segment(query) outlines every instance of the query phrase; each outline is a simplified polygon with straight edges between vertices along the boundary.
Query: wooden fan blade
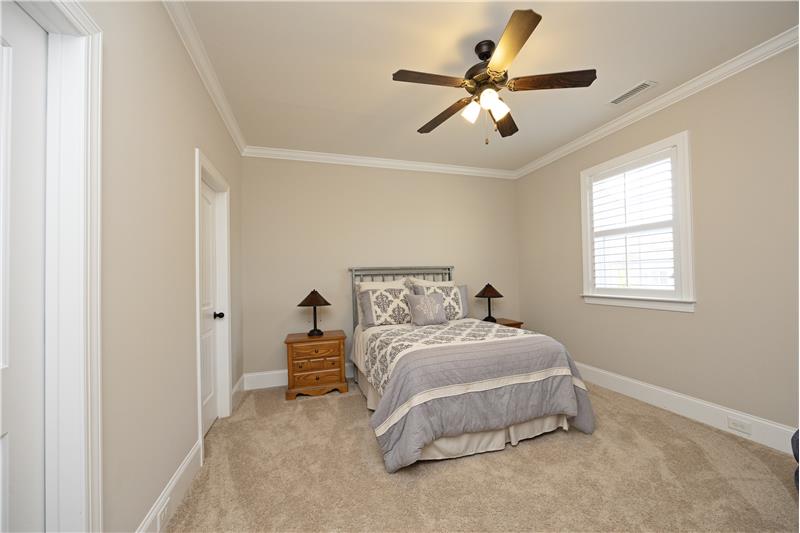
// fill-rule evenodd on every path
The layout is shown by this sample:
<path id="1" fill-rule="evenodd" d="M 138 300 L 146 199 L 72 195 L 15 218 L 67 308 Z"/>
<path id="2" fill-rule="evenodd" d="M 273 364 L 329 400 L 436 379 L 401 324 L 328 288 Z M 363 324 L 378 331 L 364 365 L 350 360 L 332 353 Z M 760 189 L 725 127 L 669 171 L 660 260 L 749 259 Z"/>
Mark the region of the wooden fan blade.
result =
<path id="1" fill-rule="evenodd" d="M 512 135 L 519 131 L 518 127 L 512 117 L 510 112 L 503 117 L 499 121 L 495 119 L 490 110 L 489 113 L 491 117 L 497 127 L 498 132 L 500 133 L 501 137 L 507 137 Z"/>
<path id="2" fill-rule="evenodd" d="M 452 116 L 468 105 L 472 99 L 472 97 L 466 97 L 457 101 L 419 129 L 418 133 L 428 133 L 430 132 Z"/>
<path id="3" fill-rule="evenodd" d="M 434 74 L 405 70 L 399 70 L 393 74 L 393 80 L 407 82 L 433 85 L 453 87 L 463 87 L 466 83 L 465 79 L 456 77 Z"/>
<path id="4" fill-rule="evenodd" d="M 596 80 L 596 69 L 585 70 L 518 77 L 510 80 L 506 83 L 506 88 L 511 91 L 536 90 L 582 87 L 588 87 Z"/>
<path id="5" fill-rule="evenodd" d="M 526 42 L 540 21 L 542 16 L 532 10 L 515 10 L 512 14 L 506 27 L 490 59 L 488 66 L 490 73 L 499 75 L 506 71 Z"/>

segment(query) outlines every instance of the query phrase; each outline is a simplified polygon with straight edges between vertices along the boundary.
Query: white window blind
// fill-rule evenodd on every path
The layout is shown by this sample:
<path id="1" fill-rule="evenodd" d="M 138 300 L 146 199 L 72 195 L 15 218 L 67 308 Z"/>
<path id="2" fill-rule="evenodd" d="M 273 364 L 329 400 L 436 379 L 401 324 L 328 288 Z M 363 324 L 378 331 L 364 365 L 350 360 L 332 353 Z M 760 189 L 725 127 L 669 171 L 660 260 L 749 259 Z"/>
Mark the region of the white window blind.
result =
<path id="1" fill-rule="evenodd" d="M 684 201 L 688 204 L 688 168 L 679 143 L 680 139 L 670 138 L 582 173 L 584 240 L 584 297 L 602 296 L 617 299 L 610 302 L 588 302 L 624 305 L 619 299 L 630 298 L 654 301 L 687 301 L 692 294 L 690 260 L 688 206 L 677 205 Z"/>
<path id="2" fill-rule="evenodd" d="M 594 242 L 594 275 L 596 287 L 615 288 L 636 288 L 673 291 L 675 287 L 674 271 L 672 185 L 671 158 L 667 157 L 626 172 L 594 181 L 592 189 L 592 203 Z"/>

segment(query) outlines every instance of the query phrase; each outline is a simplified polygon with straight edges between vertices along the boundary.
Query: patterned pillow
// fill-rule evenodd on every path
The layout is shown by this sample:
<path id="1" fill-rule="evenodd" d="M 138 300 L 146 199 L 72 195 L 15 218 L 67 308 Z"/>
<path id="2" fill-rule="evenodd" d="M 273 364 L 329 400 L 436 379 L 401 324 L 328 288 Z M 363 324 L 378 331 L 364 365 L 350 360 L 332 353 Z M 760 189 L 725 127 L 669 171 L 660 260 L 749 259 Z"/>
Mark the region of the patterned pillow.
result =
<path id="1" fill-rule="evenodd" d="M 462 303 L 461 292 L 458 287 L 450 285 L 437 285 L 435 286 L 427 286 L 421 287 L 415 286 L 414 293 L 428 295 L 439 293 L 443 296 L 443 303 L 447 320 L 456 320 L 464 317 L 464 308 Z"/>
<path id="2" fill-rule="evenodd" d="M 419 326 L 442 324 L 447 322 L 443 301 L 443 296 L 439 293 L 428 295 L 416 295 L 410 294 L 405 296 L 410 309 L 413 324 Z"/>
<path id="3" fill-rule="evenodd" d="M 469 300 L 467 292 L 467 286 L 463 284 L 457 286 L 459 290 L 462 309 L 459 319 L 466 318 L 469 314 Z M 411 289 L 414 294 L 419 295 L 425 295 L 425 286 L 414 284 Z M 454 282 L 439 282 L 445 286 L 450 286 L 448 285 Z M 407 278 L 410 280 L 416 280 L 416 278 Z M 429 282 L 429 285 L 436 285 Z"/>
<path id="4" fill-rule="evenodd" d="M 462 312 L 460 318 L 466 318 L 469 313 L 469 301 L 467 293 L 467 286 L 462 284 L 457 286 L 459 290 L 461 299 L 462 308 Z"/>
<path id="5" fill-rule="evenodd" d="M 408 278 L 400 278 L 395 280 L 383 281 L 361 281 L 355 284 L 355 291 L 356 295 L 363 291 L 367 290 L 391 288 L 400 288 L 407 287 L 407 282 Z M 361 298 L 356 298 L 358 317 L 363 317 L 363 313 L 361 305 Z"/>
<path id="6" fill-rule="evenodd" d="M 411 314 L 405 296 L 411 293 L 406 287 L 397 287 L 395 288 L 369 289 L 359 292 L 358 299 L 361 305 L 361 318 L 360 322 L 363 328 L 379 325 L 395 325 L 411 323 Z"/>

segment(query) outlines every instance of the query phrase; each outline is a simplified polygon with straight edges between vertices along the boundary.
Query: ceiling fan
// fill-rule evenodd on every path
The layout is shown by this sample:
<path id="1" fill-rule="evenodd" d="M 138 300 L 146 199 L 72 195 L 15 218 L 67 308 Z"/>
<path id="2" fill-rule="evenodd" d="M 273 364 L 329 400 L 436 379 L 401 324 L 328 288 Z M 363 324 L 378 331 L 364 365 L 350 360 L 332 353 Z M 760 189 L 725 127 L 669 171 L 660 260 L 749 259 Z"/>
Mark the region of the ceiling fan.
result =
<path id="1" fill-rule="evenodd" d="M 497 94 L 504 88 L 512 92 L 519 91 L 583 87 L 591 85 L 596 78 L 595 69 L 508 78 L 508 68 L 541 20 L 542 16 L 531 10 L 514 10 L 497 46 L 490 40 L 480 41 L 475 47 L 475 52 L 481 61 L 468 69 L 463 78 L 405 70 L 399 70 L 393 74 L 393 80 L 458 88 L 463 88 L 471 95 L 457 101 L 419 129 L 418 133 L 428 133 L 458 112 L 468 121 L 474 124 L 482 109 L 486 109 L 501 137 L 511 136 L 519 130 L 511 115 L 509 108 Z"/>

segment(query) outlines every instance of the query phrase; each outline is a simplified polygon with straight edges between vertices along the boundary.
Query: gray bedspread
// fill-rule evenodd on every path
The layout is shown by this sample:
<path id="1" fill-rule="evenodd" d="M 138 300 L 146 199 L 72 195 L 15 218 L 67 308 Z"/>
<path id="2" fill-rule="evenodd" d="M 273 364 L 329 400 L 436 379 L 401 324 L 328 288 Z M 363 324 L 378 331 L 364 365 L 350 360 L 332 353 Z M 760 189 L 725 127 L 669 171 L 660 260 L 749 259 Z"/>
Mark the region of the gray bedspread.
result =
<path id="1" fill-rule="evenodd" d="M 441 326 L 390 329 L 372 334 L 367 341 L 366 375 L 371 384 L 383 395 L 370 421 L 383 452 L 387 472 L 394 472 L 417 461 L 423 448 L 438 438 L 503 428 L 543 416 L 565 414 L 571 426 L 585 433 L 593 433 L 594 416 L 586 388 L 572 359 L 562 344 L 547 336 L 467 318 Z"/>

